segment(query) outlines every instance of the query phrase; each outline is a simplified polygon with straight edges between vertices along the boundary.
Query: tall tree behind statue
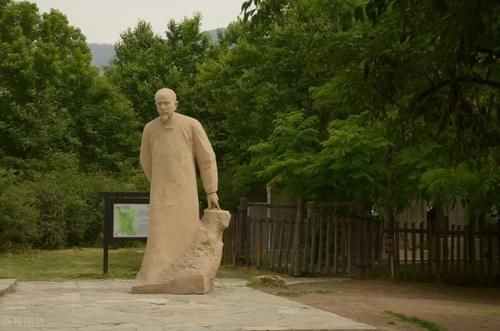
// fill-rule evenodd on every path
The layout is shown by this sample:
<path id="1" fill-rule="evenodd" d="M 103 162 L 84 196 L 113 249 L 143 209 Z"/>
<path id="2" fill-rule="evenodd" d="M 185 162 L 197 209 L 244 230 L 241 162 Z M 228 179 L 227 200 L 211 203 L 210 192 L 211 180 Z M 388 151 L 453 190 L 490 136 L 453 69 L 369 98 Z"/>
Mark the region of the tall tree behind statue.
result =
<path id="1" fill-rule="evenodd" d="M 54 10 L 40 15 L 34 3 L 0 0 L 0 7 L 0 118 L 0 178 L 3 185 L 0 190 L 0 248 L 7 248 L 19 245 L 29 245 L 37 247 L 57 247 L 95 242 L 99 238 L 101 221 L 99 201 L 95 192 L 121 186 L 117 174 L 133 176 L 132 169 L 137 157 L 140 130 L 129 102 L 105 78 L 99 77 L 97 69 L 90 65 L 91 57 L 85 38 L 78 29 L 70 26 L 64 14 Z"/>

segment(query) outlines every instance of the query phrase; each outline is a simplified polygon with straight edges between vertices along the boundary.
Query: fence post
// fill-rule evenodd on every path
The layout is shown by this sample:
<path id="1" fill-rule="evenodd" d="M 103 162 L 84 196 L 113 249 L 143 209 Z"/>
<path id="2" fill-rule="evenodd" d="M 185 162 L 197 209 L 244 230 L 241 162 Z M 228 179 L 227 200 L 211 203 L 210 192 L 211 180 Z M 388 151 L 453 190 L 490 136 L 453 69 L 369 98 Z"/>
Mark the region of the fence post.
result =
<path id="1" fill-rule="evenodd" d="M 415 273 L 416 263 L 416 245 L 417 247 L 416 238 L 416 229 L 415 222 L 412 222 L 411 225 L 411 233 L 412 251 L 412 268 L 414 273 Z"/>
<path id="2" fill-rule="evenodd" d="M 326 237 L 325 258 L 325 265 L 323 273 L 327 275 L 331 272 L 330 268 L 331 256 L 331 230 L 332 214 L 330 209 L 327 210 L 326 223 Z"/>
<path id="3" fill-rule="evenodd" d="M 395 277 L 395 255 L 394 238 L 395 236 L 394 229 L 389 227 L 390 228 L 385 229 L 384 234 L 385 235 L 383 239 L 384 243 L 385 251 L 388 259 L 391 278 L 392 279 L 396 278 Z"/>
<path id="4" fill-rule="evenodd" d="M 249 262 L 247 252 L 248 252 L 247 247 L 247 236 L 248 238 L 247 229 L 247 220 L 248 206 L 248 202 L 247 198 L 243 197 L 239 199 L 240 201 L 239 211 L 240 215 L 239 221 L 240 225 L 238 230 L 239 234 L 240 241 L 237 245 L 236 264 L 246 264 Z"/>
<path id="5" fill-rule="evenodd" d="M 420 221 L 419 226 L 419 253 L 420 267 L 420 271 L 423 275 L 424 271 L 425 263 L 424 248 L 425 250 L 424 242 L 426 231 L 424 228 L 424 223 Z"/>
<path id="6" fill-rule="evenodd" d="M 290 253 L 292 249 L 293 233 L 293 219 L 288 219 L 286 225 L 287 223 L 288 233 L 287 241 L 286 262 L 286 266 L 285 271 L 288 275 L 291 269 L 290 265 L 293 265 L 293 262 L 289 258 L 293 259 L 294 258 L 293 254 Z"/>
<path id="7" fill-rule="evenodd" d="M 488 249 L 487 247 L 488 252 L 487 259 L 487 272 L 488 276 L 492 276 L 494 275 L 493 268 L 493 253 L 494 255 L 493 248 L 493 230 L 494 232 L 493 224 L 488 224 L 487 229 L 486 227 L 487 235 L 487 241 Z"/>
<path id="8" fill-rule="evenodd" d="M 334 234 L 333 239 L 334 239 L 333 244 L 333 270 L 332 274 L 335 275 L 337 274 L 338 262 L 338 251 L 339 245 L 338 243 L 341 237 L 341 236 L 338 235 L 338 231 L 339 225 L 338 226 L 339 221 L 337 216 L 335 214 L 334 217 L 334 231 L 333 229 Z"/>
<path id="9" fill-rule="evenodd" d="M 475 239 L 476 225 L 476 218 L 475 216 L 471 216 L 469 226 L 469 241 L 468 239 L 469 245 L 469 259 L 470 267 L 472 271 L 471 274 L 475 274 L 476 272 L 476 243 Z"/>
<path id="10" fill-rule="evenodd" d="M 399 277 L 400 267 L 400 233 L 399 222 L 395 222 L 394 227 L 394 266 L 395 278 Z"/>
<path id="11" fill-rule="evenodd" d="M 497 221 L 497 252 L 498 256 L 497 267 L 497 271 L 500 275 L 500 218 L 498 218 Z"/>
<path id="12" fill-rule="evenodd" d="M 484 250 L 485 228 L 485 215 L 481 214 L 478 219 L 478 227 L 479 250 L 478 254 L 479 260 L 479 272 L 482 276 L 486 273 L 485 271 L 484 254 Z"/>
<path id="13" fill-rule="evenodd" d="M 319 238 L 318 242 L 317 259 L 317 266 L 316 270 L 313 270 L 313 272 L 321 273 L 323 269 L 322 270 L 323 258 L 324 247 L 325 241 L 324 236 L 325 232 L 324 229 L 326 214 L 326 208 L 321 211 L 321 213 L 319 216 L 319 220 L 318 224 L 319 228 L 318 232 Z"/>
<path id="14" fill-rule="evenodd" d="M 444 220 L 444 224 L 442 235 L 443 236 L 442 243 L 442 273 L 446 278 L 450 271 L 449 252 L 448 240 L 449 234 L 449 217 L 445 215 Z"/>
<path id="15" fill-rule="evenodd" d="M 301 225 L 303 221 L 303 203 L 302 199 L 298 199 L 297 204 L 297 211 L 296 215 L 294 235 L 293 246 L 293 276 L 300 276 L 300 248 L 301 244 L 300 239 L 301 229 Z"/>

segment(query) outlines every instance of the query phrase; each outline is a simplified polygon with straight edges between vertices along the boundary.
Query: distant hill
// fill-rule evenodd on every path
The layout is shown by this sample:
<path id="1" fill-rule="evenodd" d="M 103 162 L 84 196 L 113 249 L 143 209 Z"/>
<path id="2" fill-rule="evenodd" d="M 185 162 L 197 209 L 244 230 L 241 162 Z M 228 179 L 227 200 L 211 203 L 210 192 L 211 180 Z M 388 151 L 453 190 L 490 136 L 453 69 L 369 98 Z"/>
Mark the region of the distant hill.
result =
<path id="1" fill-rule="evenodd" d="M 92 65 L 96 66 L 101 69 L 101 73 L 104 66 L 108 66 L 115 55 L 114 47 L 112 44 L 90 43 L 89 47 L 92 53 Z M 224 33 L 226 30 L 226 28 L 220 28 L 202 32 L 209 36 L 214 43 L 218 43 L 218 35 L 217 37 L 218 32 Z"/>
<path id="2" fill-rule="evenodd" d="M 225 33 L 226 29 L 227 28 L 219 28 L 215 29 L 202 32 L 206 34 L 211 38 L 212 42 L 217 43 L 218 41 L 218 32 L 223 33 Z"/>
<path id="3" fill-rule="evenodd" d="M 89 43 L 89 47 L 92 53 L 92 65 L 96 66 L 102 70 L 103 66 L 108 66 L 115 55 L 114 45 L 110 44 Z"/>

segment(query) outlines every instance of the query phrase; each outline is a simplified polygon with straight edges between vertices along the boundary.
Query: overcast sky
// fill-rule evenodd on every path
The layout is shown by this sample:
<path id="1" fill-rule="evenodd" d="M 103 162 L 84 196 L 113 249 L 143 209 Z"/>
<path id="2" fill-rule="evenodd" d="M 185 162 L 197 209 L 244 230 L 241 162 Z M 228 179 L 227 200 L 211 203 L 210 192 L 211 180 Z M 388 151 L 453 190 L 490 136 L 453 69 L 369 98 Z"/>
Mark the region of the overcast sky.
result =
<path id="1" fill-rule="evenodd" d="M 49 11 L 53 7 L 66 15 L 71 25 L 78 27 L 87 38 L 88 42 L 107 43 L 114 43 L 118 41 L 121 33 L 130 27 L 134 27 L 139 20 L 143 19 L 151 24 L 156 33 L 163 35 L 168 21 L 172 19 L 179 21 L 186 17 L 192 17 L 195 12 L 200 12 L 202 16 L 202 30 L 205 31 L 227 26 L 230 22 L 235 21 L 240 13 L 243 0 L 28 0 L 37 4 L 41 12 Z"/>

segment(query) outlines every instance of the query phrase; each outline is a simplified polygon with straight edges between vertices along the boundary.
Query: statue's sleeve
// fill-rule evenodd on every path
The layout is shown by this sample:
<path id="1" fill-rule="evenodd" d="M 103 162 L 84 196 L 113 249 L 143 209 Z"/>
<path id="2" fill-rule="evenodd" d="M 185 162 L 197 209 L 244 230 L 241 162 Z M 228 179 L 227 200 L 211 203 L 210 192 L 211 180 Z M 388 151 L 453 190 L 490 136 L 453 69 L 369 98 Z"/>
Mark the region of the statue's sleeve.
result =
<path id="1" fill-rule="evenodd" d="M 218 175 L 217 170 L 216 157 L 205 131 L 199 122 L 195 121 L 192 128 L 193 140 L 192 138 L 193 146 L 193 151 L 200 173 L 204 189 L 207 194 L 217 192 L 218 186 Z"/>
<path id="2" fill-rule="evenodd" d="M 143 130 L 142 137 L 140 152 L 140 163 L 143 170 L 145 174 L 149 181 L 151 181 L 152 169 L 151 136 L 151 130 L 149 125 L 146 125 Z"/>

